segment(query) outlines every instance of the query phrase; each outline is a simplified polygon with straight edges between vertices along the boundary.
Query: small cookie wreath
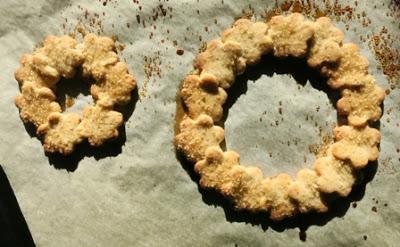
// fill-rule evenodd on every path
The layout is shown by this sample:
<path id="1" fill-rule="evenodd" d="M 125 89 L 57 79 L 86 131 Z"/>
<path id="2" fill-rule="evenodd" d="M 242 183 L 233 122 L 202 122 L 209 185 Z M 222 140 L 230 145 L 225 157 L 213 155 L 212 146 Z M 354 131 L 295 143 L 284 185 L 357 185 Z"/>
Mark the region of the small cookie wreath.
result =
<path id="1" fill-rule="evenodd" d="M 286 16 L 275 16 L 268 23 L 251 21 L 246 19 L 238 19 L 232 27 L 224 31 L 221 38 L 209 42 L 205 50 L 198 55 L 194 63 L 195 71 L 184 80 L 180 95 L 185 107 L 186 114 L 180 123 L 180 131 L 175 137 L 175 145 L 190 161 L 195 162 L 194 170 L 200 175 L 200 187 L 213 189 L 232 200 L 236 209 L 258 212 L 269 212 L 271 220 L 281 220 L 299 213 L 315 212 L 324 212 L 328 210 L 328 203 L 324 200 L 326 193 L 344 197 L 350 193 L 357 178 L 357 171 L 378 158 L 379 152 L 380 132 L 373 127 L 369 127 L 369 123 L 379 120 L 382 112 L 381 105 L 385 96 L 384 90 L 377 86 L 373 77 L 368 74 L 368 60 L 360 54 L 358 46 L 352 43 L 343 43 L 343 34 L 341 30 L 333 26 L 329 18 L 323 16 L 314 22 L 307 20 L 299 13 Z M 341 97 L 337 104 L 337 109 L 340 115 L 347 116 L 347 124 L 333 129 L 334 142 L 316 157 L 314 169 L 301 169 L 295 179 L 284 173 L 271 177 L 264 178 L 260 169 L 256 167 L 240 166 L 239 154 L 233 151 L 224 151 L 219 147 L 224 138 L 224 129 L 214 124 L 222 119 L 223 105 L 227 97 L 225 90 L 234 83 L 236 75 L 243 73 L 247 65 L 257 64 L 263 54 L 271 53 L 276 57 L 305 57 L 309 66 L 318 69 L 327 79 L 327 83 L 331 88 L 340 90 Z"/>
<path id="2" fill-rule="evenodd" d="M 113 109 L 114 105 L 126 105 L 131 99 L 131 92 L 137 86 L 134 77 L 128 73 L 127 65 L 119 60 L 114 42 L 111 38 L 98 36 L 94 34 L 87 34 L 79 45 L 76 40 L 69 36 L 51 36 L 47 37 L 42 47 L 38 48 L 31 54 L 24 54 L 21 59 L 21 66 L 15 73 L 15 78 L 19 82 L 21 93 L 16 97 L 15 102 L 20 111 L 20 116 L 25 123 L 31 123 L 37 127 L 37 134 L 43 137 L 43 145 L 46 152 L 67 154 L 73 152 L 75 145 L 87 139 L 91 146 L 98 146 L 109 140 L 118 136 L 118 129 L 123 123 L 123 115 Z M 95 80 L 90 89 L 91 94 L 95 101 L 95 105 L 88 105 L 84 110 L 83 117 L 76 113 L 62 113 L 62 109 L 56 101 L 56 87 L 61 78 L 73 78 L 77 72 L 79 68 L 83 76 Z"/>

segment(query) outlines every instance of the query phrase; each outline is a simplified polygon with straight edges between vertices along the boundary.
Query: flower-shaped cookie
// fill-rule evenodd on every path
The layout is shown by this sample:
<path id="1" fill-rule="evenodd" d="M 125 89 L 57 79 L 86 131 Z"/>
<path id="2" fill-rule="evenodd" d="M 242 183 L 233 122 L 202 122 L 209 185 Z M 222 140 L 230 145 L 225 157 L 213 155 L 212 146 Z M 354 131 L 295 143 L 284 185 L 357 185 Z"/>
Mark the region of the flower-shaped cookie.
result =
<path id="1" fill-rule="evenodd" d="M 187 154 L 187 158 L 193 161 L 197 161 L 203 159 L 207 148 L 213 146 L 218 146 L 224 138 L 224 130 L 220 127 L 214 125 L 212 118 L 207 115 L 202 114 L 194 120 L 188 117 L 184 118 L 184 119 L 180 124 L 180 132 L 175 138 L 175 144 L 179 149 L 183 151 Z"/>

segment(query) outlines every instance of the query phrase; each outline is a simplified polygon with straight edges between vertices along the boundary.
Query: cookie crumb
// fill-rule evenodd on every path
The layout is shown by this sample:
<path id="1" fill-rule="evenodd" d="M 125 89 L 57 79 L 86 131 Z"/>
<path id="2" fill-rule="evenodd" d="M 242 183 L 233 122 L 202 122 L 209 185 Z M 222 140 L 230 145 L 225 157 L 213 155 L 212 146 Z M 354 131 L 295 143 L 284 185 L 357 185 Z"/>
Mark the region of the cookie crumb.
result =
<path id="1" fill-rule="evenodd" d="M 184 50 L 180 48 L 176 50 L 177 55 L 181 56 L 182 55 L 184 54 Z"/>

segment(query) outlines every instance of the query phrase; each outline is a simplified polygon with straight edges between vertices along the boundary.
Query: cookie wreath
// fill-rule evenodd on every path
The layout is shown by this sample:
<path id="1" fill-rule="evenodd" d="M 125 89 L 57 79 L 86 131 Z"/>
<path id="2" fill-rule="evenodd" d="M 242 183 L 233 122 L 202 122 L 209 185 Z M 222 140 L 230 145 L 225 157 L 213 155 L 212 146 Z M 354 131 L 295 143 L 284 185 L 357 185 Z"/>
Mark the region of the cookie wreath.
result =
<path id="1" fill-rule="evenodd" d="M 111 38 L 98 36 L 94 34 L 87 34 L 79 45 L 76 40 L 69 36 L 51 36 L 47 37 L 42 47 L 38 48 L 31 54 L 24 54 L 21 59 L 21 66 L 15 73 L 15 77 L 19 84 L 21 92 L 15 99 L 16 106 L 20 109 L 21 119 L 26 123 L 31 123 L 37 127 L 37 134 L 43 137 L 43 147 L 48 152 L 55 152 L 66 154 L 73 152 L 75 145 L 88 138 L 89 145 L 98 146 L 109 140 L 118 136 L 118 129 L 123 123 L 123 116 L 120 112 L 113 110 L 113 106 L 127 104 L 131 99 L 131 92 L 136 86 L 136 82 L 133 76 L 128 73 L 127 65 L 119 60 L 114 42 Z M 62 113 L 60 105 L 56 101 L 56 87 L 61 78 L 73 78 L 77 72 L 78 67 L 82 72 L 83 77 L 88 77 L 94 80 L 90 92 L 96 104 L 86 106 L 82 117 L 76 113 Z"/>
<path id="2" fill-rule="evenodd" d="M 187 159 L 195 163 L 194 169 L 200 176 L 200 187 L 216 190 L 233 201 L 236 209 L 257 212 L 269 212 L 271 220 L 281 220 L 296 214 L 314 211 L 323 213 L 329 209 L 323 195 L 330 194 L 344 197 L 349 194 L 357 178 L 357 171 L 378 158 L 379 152 L 380 133 L 376 128 L 370 127 L 369 123 L 379 120 L 382 112 L 381 107 L 385 94 L 368 72 L 368 60 L 359 54 L 359 48 L 353 43 L 343 43 L 343 34 L 341 30 L 333 26 L 329 18 L 323 17 L 313 22 L 305 19 L 301 14 L 296 13 L 286 16 L 275 16 L 268 23 L 251 21 L 246 19 L 238 19 L 232 27 L 223 32 L 221 38 L 210 41 L 205 50 L 198 55 L 194 63 L 195 70 L 185 78 L 180 94 L 185 107 L 185 114 L 179 125 L 180 129 L 174 140 L 176 148 L 185 154 Z M 222 151 L 220 144 L 224 138 L 224 129 L 214 123 L 221 120 L 223 112 L 223 105 L 227 97 L 226 90 L 234 83 L 236 75 L 243 73 L 247 65 L 257 64 L 263 54 L 271 53 L 276 57 L 305 57 L 309 66 L 319 70 L 323 76 L 327 77 L 327 83 L 333 89 L 340 90 L 341 97 L 336 106 L 339 114 L 347 117 L 347 123 L 333 129 L 334 142 L 316 157 L 314 169 L 301 169 L 294 178 L 284 173 L 265 178 L 259 168 L 240 165 L 239 154 L 233 151 Z"/>

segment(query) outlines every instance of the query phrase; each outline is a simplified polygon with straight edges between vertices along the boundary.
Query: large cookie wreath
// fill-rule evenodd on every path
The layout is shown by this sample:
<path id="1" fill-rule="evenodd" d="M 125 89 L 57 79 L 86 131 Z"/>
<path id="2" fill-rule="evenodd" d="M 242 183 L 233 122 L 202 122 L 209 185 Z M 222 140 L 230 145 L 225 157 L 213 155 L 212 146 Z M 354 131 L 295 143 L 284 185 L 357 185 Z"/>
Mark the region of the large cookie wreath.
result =
<path id="1" fill-rule="evenodd" d="M 121 113 L 113 110 L 114 105 L 120 105 L 127 104 L 131 99 L 131 91 L 137 86 L 133 76 L 128 73 L 127 65 L 119 60 L 117 55 L 114 41 L 108 37 L 100 37 L 94 34 L 87 34 L 81 44 L 77 44 L 76 40 L 68 36 L 49 36 L 45 41 L 43 47 L 36 49 L 33 54 L 24 54 L 21 59 L 21 66 L 14 74 L 21 87 L 21 93 L 16 97 L 15 102 L 20 111 L 20 115 L 23 121 L 33 123 L 37 128 L 37 133 L 42 136 L 44 149 L 48 152 L 56 152 L 69 155 L 74 149 L 75 145 L 87 138 L 91 146 L 100 146 L 106 141 L 119 135 L 118 128 L 123 122 L 123 117 Z M 61 107 L 56 101 L 55 93 L 57 84 L 61 78 L 71 78 L 75 76 L 77 67 L 81 67 L 83 76 L 92 78 L 95 82 L 91 86 L 90 91 L 92 96 L 96 101 L 94 105 L 87 106 L 84 110 L 83 117 L 75 113 L 62 113 Z"/>
<path id="2" fill-rule="evenodd" d="M 376 160 L 379 154 L 378 145 L 380 141 L 380 131 L 367 125 L 371 122 L 379 120 L 381 113 L 381 105 L 385 95 L 383 90 L 375 84 L 374 78 L 368 74 L 368 60 L 360 55 L 358 47 L 351 43 L 342 44 L 343 34 L 340 30 L 332 25 L 329 18 L 323 17 L 313 22 L 304 19 L 301 14 L 296 13 L 286 16 L 275 16 L 268 23 L 258 22 L 242 19 L 235 22 L 232 28 L 224 31 L 221 38 L 209 42 L 205 51 L 199 54 L 194 63 L 195 71 L 184 80 L 180 95 L 186 107 L 186 114 L 180 124 L 180 133 L 175 136 L 175 146 L 186 155 L 187 159 L 196 162 L 195 170 L 200 176 L 200 183 L 202 187 L 216 190 L 233 201 L 237 209 L 243 209 L 255 212 L 268 211 L 272 220 L 280 220 L 300 212 L 304 213 L 312 211 L 323 212 L 328 210 L 327 204 L 324 200 L 324 194 L 333 194 L 341 196 L 348 196 L 356 179 L 356 171 L 366 166 L 368 162 Z M 256 167 L 240 166 L 239 154 L 233 151 L 222 151 L 219 145 L 224 140 L 224 130 L 213 123 L 220 121 L 223 111 L 222 107 L 227 97 L 225 90 L 235 82 L 235 76 L 242 73 L 247 65 L 255 64 L 260 60 L 261 56 L 271 52 L 277 57 L 306 57 L 309 66 L 318 69 L 327 78 L 327 82 L 331 88 L 340 90 L 342 98 L 336 103 L 339 114 L 346 116 L 348 124 L 333 129 L 334 142 L 316 158 L 314 169 L 301 169 L 294 180 L 287 174 L 283 173 L 273 177 L 264 178 L 260 169 Z"/>

